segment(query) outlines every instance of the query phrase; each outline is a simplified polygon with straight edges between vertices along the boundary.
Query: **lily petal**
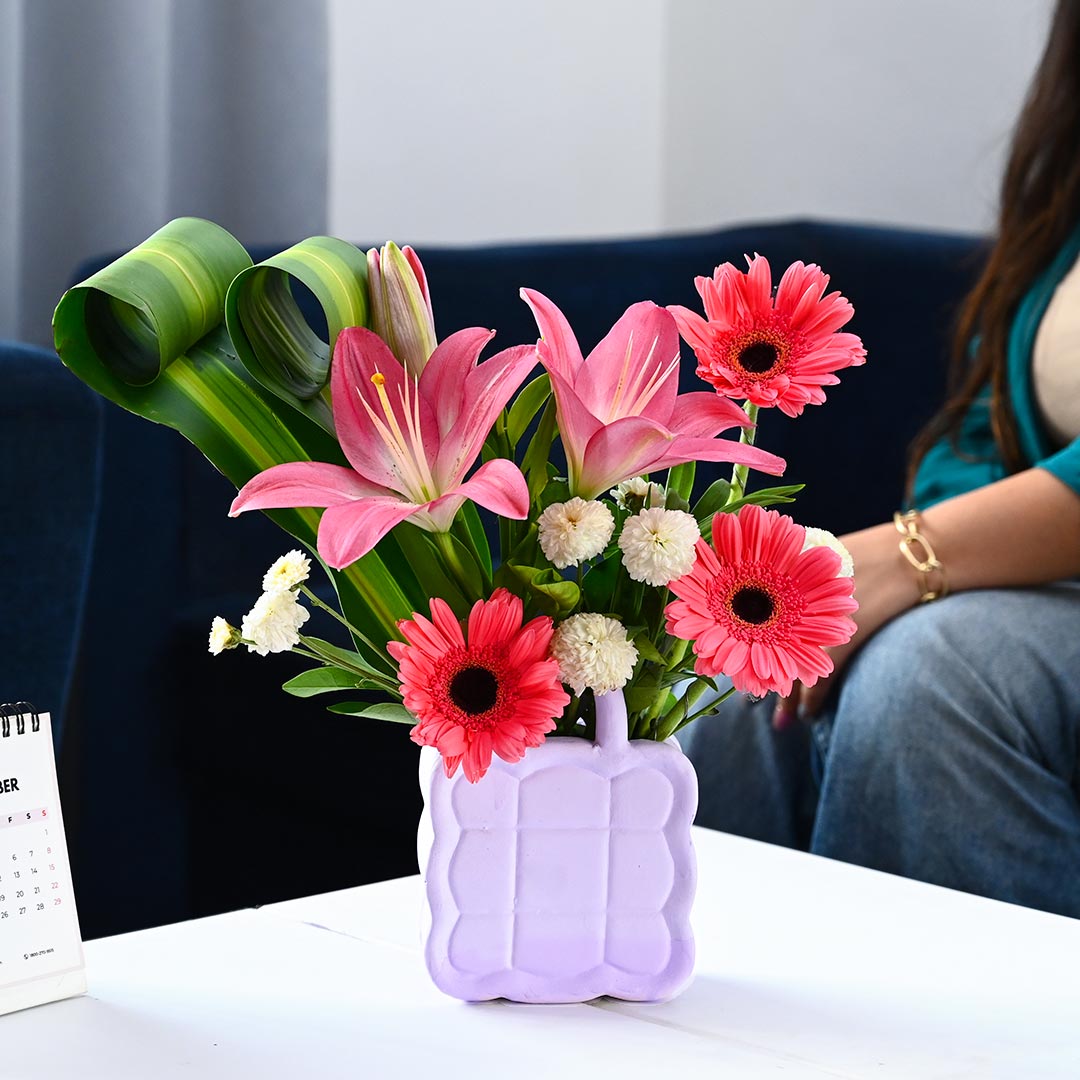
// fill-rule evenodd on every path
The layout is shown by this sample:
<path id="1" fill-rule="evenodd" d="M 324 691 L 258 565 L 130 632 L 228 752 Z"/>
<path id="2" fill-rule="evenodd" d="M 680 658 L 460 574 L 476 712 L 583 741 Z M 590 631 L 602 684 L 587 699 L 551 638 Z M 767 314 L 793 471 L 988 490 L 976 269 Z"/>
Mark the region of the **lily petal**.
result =
<path id="1" fill-rule="evenodd" d="M 320 522 L 317 545 L 320 556 L 333 568 L 342 569 L 368 553 L 392 528 L 422 508 L 390 495 L 363 499 L 331 507 L 325 511 Z"/>
<path id="2" fill-rule="evenodd" d="M 574 493 L 582 498 L 591 499 L 626 479 L 648 471 L 647 464 L 661 457 L 669 450 L 673 437 L 668 430 L 654 421 L 643 417 L 624 417 L 600 428 L 590 440 L 584 454 L 584 465 Z"/>
<path id="3" fill-rule="evenodd" d="M 452 429 L 444 434 L 434 470 L 436 482 L 445 489 L 458 484 L 478 455 L 499 414 L 536 364 L 537 356 L 535 346 L 516 346 L 503 351 L 473 368 L 464 379 L 461 411 Z M 440 399 L 438 409 L 443 409 Z"/>
<path id="4" fill-rule="evenodd" d="M 455 494 L 463 495 L 479 505 L 501 516 L 518 520 L 527 518 L 529 510 L 529 499 L 528 486 L 524 476 L 516 464 L 506 459 L 492 459 L 481 466 L 470 478 L 455 489 Z"/>
<path id="5" fill-rule="evenodd" d="M 541 361 L 548 370 L 555 370 L 571 383 L 585 360 L 577 340 L 566 318 L 558 307 L 548 298 L 535 290 L 522 288 L 519 295 L 533 311 L 542 339 L 538 347 Z"/>
<path id="6" fill-rule="evenodd" d="M 744 464 L 772 475 L 782 475 L 786 468 L 785 460 L 760 448 L 732 440 L 683 436 L 679 435 L 671 442 L 666 453 L 660 458 L 650 464 L 649 468 L 657 470 L 692 461 L 726 462 L 736 464 Z"/>
<path id="7" fill-rule="evenodd" d="M 712 437 L 725 430 L 735 427 L 754 427 L 743 409 L 730 398 L 720 396 L 711 392 L 692 392 L 677 396 L 676 408 L 680 421 L 679 434 L 701 437 Z"/>
<path id="8" fill-rule="evenodd" d="M 420 381 L 420 392 L 434 408 L 440 434 L 444 436 L 457 420 L 464 407 L 466 380 L 477 365 L 481 351 L 494 336 L 495 331 L 477 327 L 458 331 L 441 342 L 431 355 Z"/>
<path id="9" fill-rule="evenodd" d="M 229 516 L 234 517 L 247 510 L 304 507 L 334 507 L 364 497 L 388 495 L 389 491 L 385 488 L 367 481 L 352 470 L 338 465 L 318 462 L 294 462 L 274 466 L 258 474 L 246 483 L 236 496 L 229 510 Z"/>
<path id="10" fill-rule="evenodd" d="M 574 381 L 575 391 L 589 410 L 602 420 L 610 421 L 622 416 L 639 415 L 650 416 L 662 423 L 670 418 L 678 390 L 679 332 L 671 313 L 648 300 L 630 306 L 590 354 Z"/>

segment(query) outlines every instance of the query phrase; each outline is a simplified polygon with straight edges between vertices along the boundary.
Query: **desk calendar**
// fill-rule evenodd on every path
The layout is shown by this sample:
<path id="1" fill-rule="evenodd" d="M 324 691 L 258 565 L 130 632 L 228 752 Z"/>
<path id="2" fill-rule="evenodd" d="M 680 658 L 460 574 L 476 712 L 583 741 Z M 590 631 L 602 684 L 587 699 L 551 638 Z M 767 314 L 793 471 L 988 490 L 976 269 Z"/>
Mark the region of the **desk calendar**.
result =
<path id="1" fill-rule="evenodd" d="M 76 912 L 57 783 L 49 713 L 37 714 L 22 702 L 19 706 L 0 706 L 0 1015 L 81 993 L 86 990 L 82 945 Z"/>

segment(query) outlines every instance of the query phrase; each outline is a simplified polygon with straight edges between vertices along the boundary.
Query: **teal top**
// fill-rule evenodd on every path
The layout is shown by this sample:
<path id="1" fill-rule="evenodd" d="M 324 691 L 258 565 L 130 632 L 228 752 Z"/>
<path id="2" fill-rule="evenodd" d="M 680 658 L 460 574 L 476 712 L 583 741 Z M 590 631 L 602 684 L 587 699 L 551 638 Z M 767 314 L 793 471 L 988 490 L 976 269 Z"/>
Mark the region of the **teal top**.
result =
<path id="1" fill-rule="evenodd" d="M 1076 230 L 1022 300 L 1011 325 L 1007 349 L 1007 367 L 1011 398 L 1023 455 L 1032 466 L 1045 469 L 1080 495 L 1080 436 L 1060 450 L 1052 447 L 1041 420 L 1032 383 L 1032 357 L 1037 330 L 1056 289 L 1080 255 L 1080 229 Z M 932 447 L 920 464 L 915 477 L 913 497 L 915 507 L 923 508 L 1003 478 L 1007 474 L 992 435 L 989 390 L 968 408 L 955 445 L 948 435 Z"/>

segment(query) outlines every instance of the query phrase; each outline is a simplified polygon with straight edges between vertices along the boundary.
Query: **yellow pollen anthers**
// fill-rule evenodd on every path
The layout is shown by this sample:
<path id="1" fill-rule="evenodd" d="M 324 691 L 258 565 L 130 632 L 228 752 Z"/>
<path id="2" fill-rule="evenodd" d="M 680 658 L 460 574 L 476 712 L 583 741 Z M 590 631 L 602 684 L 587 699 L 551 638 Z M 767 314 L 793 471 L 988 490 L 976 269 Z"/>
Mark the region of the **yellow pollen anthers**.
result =
<path id="1" fill-rule="evenodd" d="M 393 458 L 396 472 L 404 486 L 404 492 L 414 501 L 420 504 L 430 502 L 439 494 L 425 452 L 421 430 L 418 384 L 414 393 L 410 394 L 410 380 L 405 378 L 402 388 L 402 415 L 408 433 L 403 431 L 385 388 L 386 376 L 376 370 L 369 378 L 376 390 L 383 414 L 382 419 L 360 394 L 361 403 Z"/>

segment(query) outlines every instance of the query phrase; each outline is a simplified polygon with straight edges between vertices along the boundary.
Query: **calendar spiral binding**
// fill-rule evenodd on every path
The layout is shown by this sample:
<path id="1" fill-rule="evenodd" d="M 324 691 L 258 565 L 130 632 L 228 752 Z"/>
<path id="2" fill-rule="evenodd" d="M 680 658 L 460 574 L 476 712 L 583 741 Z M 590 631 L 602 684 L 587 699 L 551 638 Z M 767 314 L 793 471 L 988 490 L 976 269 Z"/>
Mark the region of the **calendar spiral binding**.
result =
<path id="1" fill-rule="evenodd" d="M 15 734 L 20 735 L 25 734 L 27 716 L 31 720 L 31 731 L 36 732 L 40 729 L 40 715 L 36 709 L 31 703 L 24 701 L 19 701 L 12 703 L 0 703 L 0 738 L 9 738 L 12 733 L 12 720 L 15 720 Z"/>

